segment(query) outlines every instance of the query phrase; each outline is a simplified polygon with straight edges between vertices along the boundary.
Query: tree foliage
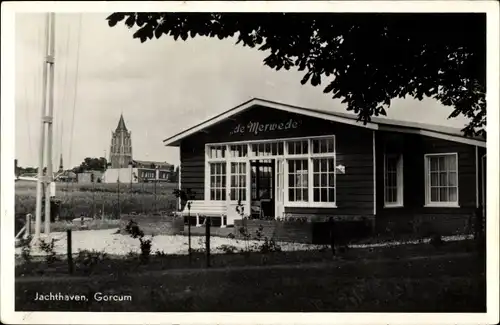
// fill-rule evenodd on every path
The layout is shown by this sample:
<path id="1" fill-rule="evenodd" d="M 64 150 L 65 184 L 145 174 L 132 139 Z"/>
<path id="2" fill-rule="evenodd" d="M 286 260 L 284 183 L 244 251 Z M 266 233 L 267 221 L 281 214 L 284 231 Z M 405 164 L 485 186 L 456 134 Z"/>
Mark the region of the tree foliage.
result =
<path id="1" fill-rule="evenodd" d="M 80 165 L 74 168 L 73 167 L 73 172 L 77 173 L 81 173 L 87 171 L 105 171 L 107 164 L 108 166 L 106 158 L 102 157 L 98 158 L 92 158 L 88 157 L 84 159 L 84 160 Z"/>
<path id="2" fill-rule="evenodd" d="M 224 38 L 236 37 L 236 43 L 270 53 L 265 59 L 264 64 L 275 70 L 297 68 L 304 73 L 302 84 L 309 83 L 314 86 L 324 86 L 324 92 L 342 100 L 347 106 L 347 110 L 356 112 L 362 122 L 368 122 L 372 116 L 385 115 L 392 99 L 409 96 L 421 100 L 425 97 L 434 98 L 443 104 L 455 108 L 449 117 L 466 116 L 470 122 L 463 130 L 464 134 L 470 136 L 480 135 L 485 137 L 486 115 L 486 14 L 454 13 L 390 14 L 368 13 L 317 13 L 313 14 L 299 13 L 113 13 L 106 19 L 111 27 L 122 21 L 127 27 L 137 29 L 132 36 L 143 42 L 166 35 L 178 39 L 186 40 L 198 36 Z"/>

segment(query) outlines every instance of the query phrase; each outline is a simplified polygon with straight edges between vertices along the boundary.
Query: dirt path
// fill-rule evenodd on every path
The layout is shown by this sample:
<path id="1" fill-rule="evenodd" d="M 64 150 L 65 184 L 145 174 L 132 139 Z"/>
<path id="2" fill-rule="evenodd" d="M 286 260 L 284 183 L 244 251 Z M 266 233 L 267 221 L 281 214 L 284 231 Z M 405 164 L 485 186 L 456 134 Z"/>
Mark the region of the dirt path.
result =
<path id="1" fill-rule="evenodd" d="M 302 269 L 307 268 L 316 269 L 328 267 L 338 267 L 353 264 L 359 264 L 378 263 L 393 262 L 397 259 L 391 258 L 384 259 L 350 260 L 345 260 L 339 259 L 331 261 L 297 264 L 284 264 L 256 266 L 257 265 L 245 266 L 206 268 L 189 268 L 147 271 L 138 273 L 118 274 L 119 277 L 135 276 L 133 278 L 142 277 L 170 275 L 193 274 L 197 273 L 201 275 L 216 272 L 228 272 L 244 270 L 283 269 Z M 49 282 L 74 282 L 104 279 L 116 276 L 114 275 L 104 274 L 106 275 L 82 276 L 59 275 L 53 276 L 38 276 L 16 277 L 15 282 L 18 283 Z M 428 256 L 417 256 L 399 259 L 399 261 L 404 262 L 420 260 L 435 260 L 451 258 L 456 259 L 468 258 L 478 255 L 474 253 L 458 253 L 454 254 L 448 254 Z"/>

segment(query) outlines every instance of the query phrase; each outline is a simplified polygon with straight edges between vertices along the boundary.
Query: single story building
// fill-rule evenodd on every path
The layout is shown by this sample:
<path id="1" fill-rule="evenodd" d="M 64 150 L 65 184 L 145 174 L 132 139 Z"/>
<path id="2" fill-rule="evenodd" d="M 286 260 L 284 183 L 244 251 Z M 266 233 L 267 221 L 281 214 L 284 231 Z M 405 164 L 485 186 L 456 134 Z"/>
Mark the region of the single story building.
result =
<path id="1" fill-rule="evenodd" d="M 159 182 L 170 182 L 172 178 L 172 168 L 167 169 L 163 169 L 147 167 L 134 167 L 130 166 L 129 168 L 110 168 L 106 170 L 104 174 L 102 179 L 104 183 L 136 183 Z"/>
<path id="2" fill-rule="evenodd" d="M 240 199 L 247 215 L 257 215 L 264 218 L 303 217 L 317 219 L 332 217 L 350 220 L 369 218 L 378 231 L 413 231 L 417 228 L 426 227 L 443 235 L 467 231 L 471 215 L 479 207 L 485 207 L 486 153 L 486 139 L 464 137 L 459 129 L 373 117 L 370 123 L 358 122 L 355 115 L 299 107 L 258 99 L 253 99 L 164 140 L 165 146 L 178 146 L 180 150 L 179 188 L 193 191 L 192 205 L 212 211 L 216 207 L 229 219 L 239 218 L 235 208 Z"/>

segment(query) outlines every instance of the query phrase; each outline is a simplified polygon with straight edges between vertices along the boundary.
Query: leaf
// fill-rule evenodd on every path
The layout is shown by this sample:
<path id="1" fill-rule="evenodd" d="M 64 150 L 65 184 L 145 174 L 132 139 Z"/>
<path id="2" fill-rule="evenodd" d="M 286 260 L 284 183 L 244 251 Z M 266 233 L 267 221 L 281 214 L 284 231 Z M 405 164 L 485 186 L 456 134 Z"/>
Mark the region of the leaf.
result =
<path id="1" fill-rule="evenodd" d="M 311 81 L 311 85 L 316 86 L 320 84 L 321 84 L 321 78 L 319 73 L 314 73 L 312 76 Z"/>
<path id="2" fill-rule="evenodd" d="M 324 89 L 323 93 L 329 93 L 333 91 L 335 84 L 333 81 Z M 334 95 L 337 96 L 338 92 L 337 94 Z"/>
<path id="3" fill-rule="evenodd" d="M 303 85 L 307 83 L 311 75 L 311 73 L 310 72 L 306 73 L 306 74 L 301 81 L 302 86 Z"/>

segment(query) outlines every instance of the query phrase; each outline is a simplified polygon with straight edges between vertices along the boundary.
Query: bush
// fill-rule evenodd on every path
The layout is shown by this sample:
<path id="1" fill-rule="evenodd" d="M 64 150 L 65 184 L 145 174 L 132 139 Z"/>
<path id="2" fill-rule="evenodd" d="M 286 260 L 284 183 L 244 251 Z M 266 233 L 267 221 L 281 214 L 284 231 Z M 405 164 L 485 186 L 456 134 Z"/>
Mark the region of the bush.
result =
<path id="1" fill-rule="evenodd" d="M 224 245 L 220 245 L 218 249 L 224 253 L 225 254 L 233 254 L 237 252 L 238 251 L 237 247 L 236 247 L 232 245 L 222 244 Z"/>
<path id="2" fill-rule="evenodd" d="M 40 239 L 40 248 L 46 255 L 45 257 L 47 264 L 51 264 L 58 260 L 58 259 L 54 250 L 55 239 L 54 241 L 53 237 L 50 243 L 46 243 L 44 240 Z"/>
<path id="3" fill-rule="evenodd" d="M 32 259 L 31 250 L 31 236 L 27 236 L 29 237 L 25 240 L 23 240 L 22 247 L 21 258 L 22 256 L 23 261 L 27 264 L 31 263 Z"/>
<path id="4" fill-rule="evenodd" d="M 152 241 L 152 236 L 151 239 L 145 239 L 144 232 L 140 229 L 138 225 L 134 220 L 130 220 L 125 229 L 127 233 L 129 233 L 130 234 L 132 238 L 138 238 L 140 242 L 141 256 L 140 255 L 141 261 L 141 262 L 146 263 L 150 260 L 149 259 L 151 253 Z"/>
<path id="5" fill-rule="evenodd" d="M 103 262 L 107 259 L 107 255 L 105 252 L 101 252 L 94 250 L 91 251 L 87 250 L 79 250 L 76 258 L 75 259 L 75 264 L 77 269 L 81 269 L 86 274 L 90 274 L 95 266 L 99 263 Z"/>

